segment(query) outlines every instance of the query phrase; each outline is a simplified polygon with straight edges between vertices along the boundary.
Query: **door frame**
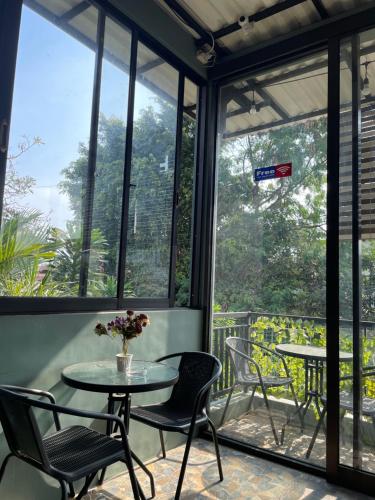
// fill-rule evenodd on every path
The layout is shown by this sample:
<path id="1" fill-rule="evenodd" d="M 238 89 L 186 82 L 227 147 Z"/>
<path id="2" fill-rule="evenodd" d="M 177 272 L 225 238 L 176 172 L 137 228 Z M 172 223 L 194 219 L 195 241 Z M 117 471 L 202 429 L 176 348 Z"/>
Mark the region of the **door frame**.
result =
<path id="1" fill-rule="evenodd" d="M 327 357 L 327 377 L 330 381 L 327 390 L 327 416 L 326 469 L 293 458 L 287 457 L 218 435 L 220 442 L 233 448 L 327 478 L 330 482 L 360 491 L 373 494 L 375 486 L 375 475 L 364 471 L 340 464 L 339 403 L 339 320 L 340 316 L 339 291 L 339 178 L 340 140 L 340 44 L 342 40 L 375 27 L 375 7 L 365 9 L 358 9 L 351 23 L 349 16 L 343 16 L 325 23 L 317 23 L 317 28 L 309 27 L 305 41 L 301 33 L 298 45 L 292 42 L 297 35 L 267 44 L 258 50 L 251 50 L 251 58 L 244 55 L 230 57 L 229 62 L 209 71 L 211 81 L 208 90 L 208 100 L 212 109 L 219 110 L 219 100 L 220 88 L 239 79 L 245 75 L 273 68 L 323 50 L 328 50 L 328 102 L 327 125 L 327 224 L 326 279 Z M 204 195 L 209 203 L 204 215 L 211 223 L 204 236 L 206 243 L 205 247 L 206 259 L 210 266 L 204 277 L 206 291 L 209 295 L 205 304 L 204 332 L 203 345 L 206 350 L 210 349 L 212 317 L 213 279 L 215 255 L 214 241 L 216 200 L 216 192 L 212 194 L 212 185 L 216 186 L 216 150 L 208 154 L 207 171 L 210 171 L 211 182 Z M 353 374 L 360 374 L 358 331 L 360 315 L 355 313 L 353 332 L 356 336 L 353 347 L 354 355 L 359 360 L 353 363 Z M 352 253 L 356 263 L 353 269 L 354 297 L 354 304 L 359 304 L 359 278 L 358 268 L 360 256 L 358 248 Z M 211 145 L 216 145 L 217 122 L 213 127 L 209 111 L 207 115 L 212 127 L 208 131 Z M 357 75 L 353 80 L 352 93 L 359 92 L 359 65 L 356 66 Z M 352 141 L 354 146 L 353 159 L 358 149 L 358 136 L 353 129 Z M 352 119 L 358 118 L 360 111 L 359 106 L 353 106 Z M 354 386 L 355 394 L 360 395 L 360 378 Z M 355 183 L 358 176 L 358 160 L 352 182 Z M 358 226 L 354 231 L 358 237 Z"/>

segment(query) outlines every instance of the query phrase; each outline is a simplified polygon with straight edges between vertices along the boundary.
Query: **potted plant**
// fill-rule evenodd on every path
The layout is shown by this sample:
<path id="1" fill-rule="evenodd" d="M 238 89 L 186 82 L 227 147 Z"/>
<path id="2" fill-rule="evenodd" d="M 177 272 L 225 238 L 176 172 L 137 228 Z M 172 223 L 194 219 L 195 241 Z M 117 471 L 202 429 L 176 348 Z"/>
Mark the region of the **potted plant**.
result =
<path id="1" fill-rule="evenodd" d="M 140 335 L 145 327 L 149 325 L 150 321 L 147 315 L 142 313 L 137 316 L 134 311 L 128 310 L 126 313 L 126 317 L 116 316 L 115 319 L 107 323 L 107 326 L 101 323 L 97 324 L 94 331 L 96 335 L 100 336 L 105 335 L 113 337 L 120 336 L 122 339 L 122 352 L 116 355 L 117 361 L 117 367 L 119 371 L 129 373 L 133 355 L 128 353 L 129 341 L 134 338 Z"/>

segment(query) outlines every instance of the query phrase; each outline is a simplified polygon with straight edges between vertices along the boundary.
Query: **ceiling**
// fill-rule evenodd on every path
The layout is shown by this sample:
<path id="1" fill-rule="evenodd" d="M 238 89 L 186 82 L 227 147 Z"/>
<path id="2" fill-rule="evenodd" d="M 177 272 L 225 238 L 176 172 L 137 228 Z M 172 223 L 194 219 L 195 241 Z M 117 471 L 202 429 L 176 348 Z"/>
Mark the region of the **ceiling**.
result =
<path id="1" fill-rule="evenodd" d="M 372 5 L 374 0 L 250 0 L 200 0 L 153 0 L 197 39 L 202 39 L 202 34 L 189 27 L 180 10 L 182 9 L 207 33 L 207 43 L 213 34 L 215 40 L 215 44 L 218 54 L 232 53 L 250 46 L 253 46 L 281 35 L 292 32 L 327 18 L 332 17 L 352 9 Z M 248 16 L 256 21 L 251 25 L 247 35 L 239 28 L 238 21 L 241 16 Z M 228 26 L 232 32 L 223 36 L 217 36 L 228 31 Z"/>

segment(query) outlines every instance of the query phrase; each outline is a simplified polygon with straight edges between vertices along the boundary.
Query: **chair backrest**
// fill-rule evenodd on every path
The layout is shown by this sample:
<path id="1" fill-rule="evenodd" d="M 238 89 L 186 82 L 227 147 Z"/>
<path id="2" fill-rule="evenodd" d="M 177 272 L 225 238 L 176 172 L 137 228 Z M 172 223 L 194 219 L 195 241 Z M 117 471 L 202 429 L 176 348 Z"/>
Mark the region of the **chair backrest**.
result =
<path id="1" fill-rule="evenodd" d="M 13 392 L 6 389 L 0 385 L 0 420 L 10 450 L 17 456 L 38 465 L 43 469 L 48 470 L 49 466 L 42 442 L 42 438 L 33 410 L 33 400 L 25 396 Z"/>
<path id="2" fill-rule="evenodd" d="M 252 359 L 253 353 L 253 345 L 252 341 L 238 337 L 230 337 L 226 339 L 226 344 L 229 350 L 230 357 L 232 361 L 235 373 L 235 376 L 238 381 L 244 380 L 246 376 L 253 373 L 250 366 L 247 358 Z"/>
<path id="3" fill-rule="evenodd" d="M 207 384 L 211 386 L 221 373 L 221 363 L 216 357 L 210 354 L 202 352 L 186 352 L 173 355 L 173 357 L 181 356 L 179 367 L 179 379 L 177 383 L 173 388 L 168 404 L 174 408 L 187 414 L 192 414 L 196 398 L 200 390 Z M 201 400 L 198 410 L 199 415 L 207 405 L 209 393 L 209 387 Z"/>

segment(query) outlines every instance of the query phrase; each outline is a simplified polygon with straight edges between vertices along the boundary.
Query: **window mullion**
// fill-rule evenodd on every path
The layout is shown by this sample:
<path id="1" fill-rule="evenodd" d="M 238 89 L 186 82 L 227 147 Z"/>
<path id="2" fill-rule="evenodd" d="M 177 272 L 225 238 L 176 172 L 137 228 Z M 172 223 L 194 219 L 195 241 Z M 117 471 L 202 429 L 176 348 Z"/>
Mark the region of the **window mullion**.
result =
<path id="1" fill-rule="evenodd" d="M 138 35 L 137 30 L 132 32 L 131 50 L 129 74 L 129 86 L 128 101 L 127 120 L 125 146 L 123 189 L 120 238 L 120 244 L 118 266 L 118 275 L 117 288 L 118 308 L 122 308 L 125 280 L 126 258 L 126 253 L 128 229 L 129 206 L 131 171 L 133 134 L 134 110 L 135 88 L 136 81 L 137 67 Z"/>
<path id="2" fill-rule="evenodd" d="M 92 225 L 93 201 L 94 195 L 96 162 L 97 154 L 97 148 L 99 115 L 100 95 L 103 53 L 105 22 L 105 15 L 103 11 L 99 10 L 97 34 L 95 68 L 92 107 L 91 118 L 89 147 L 85 196 L 83 202 L 83 218 L 82 241 L 82 251 L 80 272 L 79 285 L 79 296 L 86 296 L 87 290 L 88 275 Z"/>
<path id="3" fill-rule="evenodd" d="M 175 159 L 174 184 L 172 221 L 171 236 L 170 261 L 169 278 L 169 290 L 168 294 L 170 307 L 173 307 L 175 299 L 175 281 L 176 269 L 177 247 L 177 227 L 178 207 L 178 203 L 180 183 L 181 161 L 182 140 L 183 126 L 183 115 L 184 93 L 185 78 L 181 71 L 179 74 L 178 91 L 177 114 L 176 132 Z"/>

